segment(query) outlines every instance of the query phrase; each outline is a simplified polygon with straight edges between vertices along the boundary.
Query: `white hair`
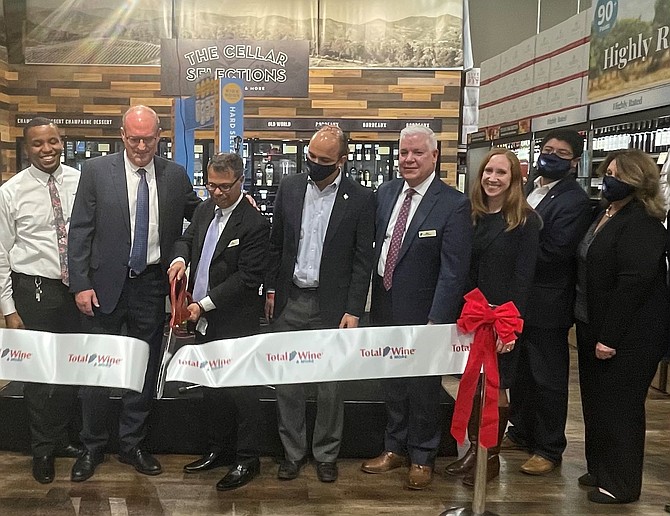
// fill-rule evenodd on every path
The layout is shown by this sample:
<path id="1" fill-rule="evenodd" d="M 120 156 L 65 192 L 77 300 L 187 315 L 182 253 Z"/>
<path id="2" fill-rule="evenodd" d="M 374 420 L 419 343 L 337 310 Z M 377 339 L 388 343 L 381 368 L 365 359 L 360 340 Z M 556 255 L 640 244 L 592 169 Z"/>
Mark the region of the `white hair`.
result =
<path id="1" fill-rule="evenodd" d="M 411 136 L 420 135 L 424 136 L 427 140 L 429 145 L 429 149 L 432 151 L 437 149 L 437 139 L 433 131 L 428 127 L 424 125 L 416 124 L 406 125 L 406 127 L 400 131 L 400 137 L 401 141 L 405 137 Z"/>

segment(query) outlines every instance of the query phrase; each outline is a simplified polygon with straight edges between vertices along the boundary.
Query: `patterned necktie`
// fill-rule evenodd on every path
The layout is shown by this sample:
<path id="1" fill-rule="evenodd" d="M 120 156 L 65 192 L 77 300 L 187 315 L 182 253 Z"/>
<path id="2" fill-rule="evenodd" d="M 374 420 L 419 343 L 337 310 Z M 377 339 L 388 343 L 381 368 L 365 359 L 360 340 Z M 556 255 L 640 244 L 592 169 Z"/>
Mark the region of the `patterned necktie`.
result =
<path id="1" fill-rule="evenodd" d="M 392 285 L 392 280 L 394 271 L 397 264 L 398 255 L 403 241 L 412 198 L 416 191 L 410 188 L 407 191 L 399 212 L 397 220 L 394 227 L 392 235 L 386 260 L 383 281 L 384 288 L 388 291 Z"/>
<path id="2" fill-rule="evenodd" d="M 56 229 L 59 259 L 60 263 L 61 279 L 66 286 L 69 286 L 69 277 L 67 251 L 67 231 L 62 208 L 61 200 L 55 182 L 53 175 L 50 175 L 47 183 L 50 195 Z"/>
<path id="3" fill-rule="evenodd" d="M 220 208 L 216 208 L 215 215 L 208 228 L 204 241 L 199 263 L 198 264 L 192 296 L 195 301 L 200 301 L 208 295 L 209 272 L 210 266 L 219 238 L 218 227 L 222 216 L 222 212 Z"/>
<path id="4" fill-rule="evenodd" d="M 128 264 L 131 270 L 135 275 L 139 275 L 146 269 L 147 261 L 149 218 L 149 190 L 146 178 L 146 171 L 143 167 L 137 170 L 140 176 L 137 192 L 135 222 L 135 231 L 130 258 Z"/>

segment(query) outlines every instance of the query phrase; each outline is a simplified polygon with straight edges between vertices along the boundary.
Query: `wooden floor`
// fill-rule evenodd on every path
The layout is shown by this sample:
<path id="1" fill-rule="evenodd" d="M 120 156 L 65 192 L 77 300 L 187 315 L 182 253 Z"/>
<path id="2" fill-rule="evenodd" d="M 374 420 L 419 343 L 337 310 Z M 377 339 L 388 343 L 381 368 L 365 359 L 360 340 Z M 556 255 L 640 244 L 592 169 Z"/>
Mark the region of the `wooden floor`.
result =
<path id="1" fill-rule="evenodd" d="M 197 475 L 183 475 L 182 468 L 193 456 L 160 456 L 165 473 L 157 477 L 142 476 L 110 455 L 92 479 L 82 484 L 70 483 L 69 474 L 73 459 L 57 459 L 57 481 L 47 486 L 38 485 L 31 477 L 29 456 L 0 451 L 0 516 L 25 515 L 79 515 L 139 516 L 144 515 L 221 515 L 240 516 L 263 515 L 383 515 L 404 516 L 437 515 L 447 508 L 471 503 L 472 491 L 442 473 L 449 459 L 438 459 L 436 477 L 431 487 L 422 493 L 403 490 L 404 472 L 397 470 L 385 475 L 367 475 L 359 471 L 360 460 L 340 460 L 340 479 L 334 484 L 322 484 L 317 479 L 313 466 L 308 466 L 296 481 L 282 482 L 276 480 L 276 466 L 270 458 L 263 459 L 261 476 L 240 490 L 219 494 L 213 486 L 225 473 L 224 468 Z M 648 422 L 646 463 L 642 496 L 639 502 L 622 506 L 600 505 L 587 502 L 587 491 L 577 485 L 577 479 L 584 471 L 582 425 L 576 370 L 576 357 L 573 352 L 573 361 L 568 430 L 568 446 L 562 467 L 545 477 L 529 477 L 517 471 L 527 456 L 524 452 L 508 452 L 503 456 L 500 480 L 489 484 L 487 509 L 502 515 L 662 515 L 666 501 L 670 503 L 670 397 L 652 390 L 647 404 Z"/>

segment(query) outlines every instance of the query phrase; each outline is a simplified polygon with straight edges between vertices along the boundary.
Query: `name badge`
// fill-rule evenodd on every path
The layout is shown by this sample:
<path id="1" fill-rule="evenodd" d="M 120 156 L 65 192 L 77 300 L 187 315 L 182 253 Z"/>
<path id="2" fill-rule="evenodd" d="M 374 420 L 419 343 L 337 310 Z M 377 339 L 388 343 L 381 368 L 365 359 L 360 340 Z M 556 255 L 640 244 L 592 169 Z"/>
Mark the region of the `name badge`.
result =
<path id="1" fill-rule="evenodd" d="M 231 240 L 227 247 L 228 248 L 238 246 L 240 243 L 239 239 L 234 239 L 232 240 Z"/>
<path id="2" fill-rule="evenodd" d="M 424 238 L 435 237 L 437 236 L 437 232 L 433 229 L 434 230 L 429 230 L 419 231 L 419 238 Z"/>

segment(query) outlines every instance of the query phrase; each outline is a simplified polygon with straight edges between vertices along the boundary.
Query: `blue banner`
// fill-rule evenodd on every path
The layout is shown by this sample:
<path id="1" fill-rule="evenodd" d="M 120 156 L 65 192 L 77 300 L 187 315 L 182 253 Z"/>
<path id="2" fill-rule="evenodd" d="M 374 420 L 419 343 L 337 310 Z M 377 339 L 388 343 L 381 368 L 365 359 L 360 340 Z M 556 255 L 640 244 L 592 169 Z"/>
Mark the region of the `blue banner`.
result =
<path id="1" fill-rule="evenodd" d="M 217 132 L 218 138 L 218 152 L 234 152 L 241 155 L 244 129 L 244 82 L 240 79 L 220 79 L 219 86 L 219 127 Z"/>

